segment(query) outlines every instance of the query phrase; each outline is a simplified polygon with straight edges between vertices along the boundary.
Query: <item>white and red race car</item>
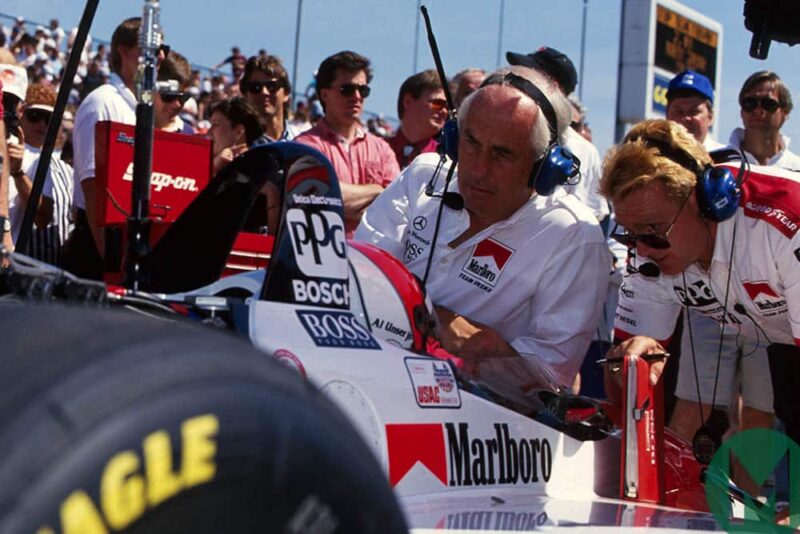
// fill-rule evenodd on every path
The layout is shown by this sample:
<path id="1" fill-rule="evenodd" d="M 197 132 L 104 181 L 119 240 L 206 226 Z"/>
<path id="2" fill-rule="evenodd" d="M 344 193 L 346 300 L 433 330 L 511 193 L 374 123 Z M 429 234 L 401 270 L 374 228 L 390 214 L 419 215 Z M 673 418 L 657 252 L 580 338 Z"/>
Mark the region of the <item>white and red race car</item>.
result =
<path id="1" fill-rule="evenodd" d="M 702 482 L 704 469 L 695 459 L 690 445 L 664 429 L 659 388 L 649 385 L 646 361 L 623 361 L 623 405 L 619 410 L 595 400 L 569 395 L 551 386 L 547 377 L 509 361 L 509 370 L 528 373 L 533 389 L 517 394 L 492 381 L 459 369 L 457 358 L 431 356 L 435 326 L 430 304 L 416 279 L 393 257 L 371 246 L 345 240 L 341 199 L 335 174 L 326 159 L 312 149 L 292 143 L 277 143 L 249 151 L 217 175 L 169 229 L 144 261 L 153 291 L 139 293 L 87 283 L 14 255 L 5 283 L 12 293 L 50 298 L 54 294 L 126 305 L 170 318 L 180 314 L 237 332 L 263 353 L 273 357 L 313 384 L 342 410 L 377 460 L 401 506 L 407 524 L 414 531 L 529 531 L 565 527 L 592 531 L 644 527 L 672 530 L 715 530 L 721 527 L 707 506 L 706 491 L 729 498 L 741 496 L 724 475 L 707 476 L 718 483 L 708 490 Z M 267 180 L 283 187 L 283 214 L 268 269 L 220 279 L 226 259 L 249 205 Z M 115 505 L 125 507 L 125 500 L 107 503 L 102 492 L 110 463 L 99 471 L 98 522 L 114 532 Z M 64 509 L 72 494 L 62 493 L 51 502 L 61 502 L 61 525 L 65 525 Z M 352 503 L 354 516 L 370 507 L 369 499 Z M 147 524 L 147 515 L 130 513 L 130 525 Z M 342 532 L 370 530 L 338 520 Z M 752 504 L 759 518 L 769 518 L 768 509 Z M 214 445 L 219 453 L 230 442 L 220 438 Z M 715 510 L 717 519 L 727 519 L 730 510 Z M 309 422 L 305 431 L 313 433 L 319 422 Z M 314 465 L 314 454 L 301 461 Z M 338 470 L 346 478 L 346 461 Z M 42 516 L 54 515 L 46 505 Z M 147 445 L 141 454 L 147 464 Z M 147 474 L 142 484 L 153 484 Z"/>

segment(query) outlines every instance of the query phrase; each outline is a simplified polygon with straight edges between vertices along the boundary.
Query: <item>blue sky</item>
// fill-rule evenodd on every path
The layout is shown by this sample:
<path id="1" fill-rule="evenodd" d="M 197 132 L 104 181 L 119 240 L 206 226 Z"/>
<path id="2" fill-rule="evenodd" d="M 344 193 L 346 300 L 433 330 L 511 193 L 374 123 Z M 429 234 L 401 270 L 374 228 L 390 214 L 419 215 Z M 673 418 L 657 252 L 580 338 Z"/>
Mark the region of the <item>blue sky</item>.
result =
<path id="1" fill-rule="evenodd" d="M 321 59 L 339 50 L 352 49 L 372 58 L 375 77 L 367 109 L 395 116 L 397 90 L 404 79 L 413 73 L 416 15 L 416 0 L 304 0 L 298 67 L 298 86 L 305 87 Z M 162 20 L 168 43 L 197 64 L 212 66 L 229 54 L 231 45 L 239 45 L 246 55 L 263 48 L 283 58 L 291 76 L 298 0 L 224 0 L 217 2 L 200 2 L 196 0 L 161 0 Z M 720 93 L 720 140 L 726 140 L 730 131 L 740 124 L 737 96 L 740 85 L 750 73 L 766 68 L 774 70 L 785 80 L 798 100 L 800 47 L 791 48 L 781 43 L 773 43 L 768 61 L 752 60 L 748 55 L 751 34 L 743 28 L 743 0 L 683 0 L 684 4 L 723 24 L 722 87 Z M 598 148 L 603 152 L 613 143 L 614 120 L 621 0 L 589 0 L 583 97 Z M 467 67 L 496 68 L 497 61 L 500 0 L 426 0 L 448 75 Z M 501 49 L 528 53 L 543 45 L 553 46 L 570 56 L 578 68 L 580 56 L 580 31 L 584 0 L 506 0 Z M 4 0 L 0 12 L 45 22 L 56 16 L 67 30 L 78 23 L 84 3 L 76 0 Z M 101 0 L 91 34 L 108 40 L 116 24 L 124 18 L 141 14 L 143 0 Z M 790 147 L 800 153 L 800 116 L 796 111 L 784 127 L 784 133 L 795 140 Z M 421 26 L 417 70 L 434 67 Z"/>

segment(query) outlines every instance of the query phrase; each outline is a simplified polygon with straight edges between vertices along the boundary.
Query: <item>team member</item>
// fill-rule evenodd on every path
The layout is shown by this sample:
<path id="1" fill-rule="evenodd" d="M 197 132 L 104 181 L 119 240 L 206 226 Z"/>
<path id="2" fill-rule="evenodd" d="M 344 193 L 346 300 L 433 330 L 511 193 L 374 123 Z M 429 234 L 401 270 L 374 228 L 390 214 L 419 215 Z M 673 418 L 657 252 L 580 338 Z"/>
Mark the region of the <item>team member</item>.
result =
<path id="1" fill-rule="evenodd" d="M 690 441 L 701 426 L 708 423 L 713 408 L 727 413 L 729 405 L 738 413 L 736 389 L 741 381 L 742 408 L 738 418 L 740 431 L 755 428 L 770 428 L 772 424 L 772 389 L 765 346 L 754 341 L 741 339 L 736 328 L 729 325 L 722 334 L 719 323 L 691 309 L 684 315 L 681 343 L 681 360 L 675 392 L 677 399 L 669 425 L 671 429 Z M 713 88 L 708 78 L 691 70 L 685 70 L 669 81 L 666 118 L 684 126 L 708 152 L 725 147 L 711 138 L 709 131 L 713 123 Z M 711 425 L 719 440 L 726 425 Z M 710 406 L 713 396 L 716 406 Z"/>
<path id="2" fill-rule="evenodd" d="M 733 193 L 733 184 L 718 187 L 716 172 L 706 178 L 704 167 L 712 162 L 709 156 L 685 129 L 667 120 L 649 120 L 635 125 L 620 145 L 613 149 L 605 164 L 601 190 L 614 205 L 617 222 L 629 232 L 616 237 L 636 248 L 636 253 L 658 265 L 661 275 L 654 278 L 635 274 L 627 275 L 617 311 L 616 334 L 621 343 L 612 351 L 615 356 L 648 354 L 662 351 L 683 305 L 736 328 L 744 336 L 768 348 L 776 415 L 786 423 L 787 435 L 800 442 L 800 397 L 796 392 L 800 359 L 794 344 L 800 342 L 800 247 L 800 219 L 800 179 L 795 172 L 753 167 L 741 184 L 741 199 Z M 656 363 L 651 368 L 651 380 L 656 381 L 664 364 Z M 711 195 L 706 191 L 720 189 L 720 194 Z"/>
<path id="3" fill-rule="evenodd" d="M 421 155 L 368 208 L 355 237 L 373 243 L 400 259 L 415 274 L 424 279 L 428 259 L 432 255 L 426 287 L 442 325 L 441 344 L 450 352 L 472 362 L 521 356 L 527 362 L 544 363 L 559 384 L 571 386 L 599 319 L 608 280 L 608 268 L 612 263 L 596 218 L 577 199 L 559 189 L 548 198 L 534 193 L 535 172 L 552 138 L 562 139 L 570 118 L 569 105 L 544 75 L 516 66 L 489 76 L 480 89 L 465 99 L 459 114 L 459 161 L 452 189 L 463 197 L 463 210 L 446 201 L 437 241 L 433 243 L 442 184 L 452 162 L 444 162 L 438 179 L 433 178 L 440 162 L 438 154 Z M 436 181 L 437 194 L 426 193 L 427 185 Z M 542 106 L 550 108 L 548 119 Z"/>
<path id="4" fill-rule="evenodd" d="M 599 194 L 598 185 L 601 173 L 601 159 L 598 151 L 594 145 L 575 130 L 570 128 L 565 133 L 564 145 L 581 161 L 581 180 L 576 184 L 566 186 L 567 191 L 575 195 L 594 212 L 599 221 L 604 221 L 609 215 L 608 205 L 604 198 Z M 511 65 L 519 65 L 535 69 L 549 76 L 555 83 L 565 97 L 573 93 L 578 82 L 576 70 L 571 60 L 564 54 L 550 47 L 543 47 L 538 50 L 526 55 L 511 52 L 507 52 L 506 57 Z"/>

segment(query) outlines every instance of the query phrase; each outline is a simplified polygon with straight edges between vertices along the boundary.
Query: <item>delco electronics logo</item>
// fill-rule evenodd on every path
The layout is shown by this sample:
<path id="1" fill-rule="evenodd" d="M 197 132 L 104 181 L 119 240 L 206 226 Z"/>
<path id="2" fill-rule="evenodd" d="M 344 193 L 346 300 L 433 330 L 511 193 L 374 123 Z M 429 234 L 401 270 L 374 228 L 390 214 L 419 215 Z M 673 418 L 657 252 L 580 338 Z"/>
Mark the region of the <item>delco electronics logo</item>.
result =
<path id="1" fill-rule="evenodd" d="M 347 280 L 346 244 L 344 224 L 340 215 L 333 211 L 323 209 L 318 212 L 309 212 L 303 209 L 294 208 L 287 210 L 286 219 L 289 230 L 291 242 L 298 266 L 305 275 L 315 277 L 332 278 L 342 280 Z"/>
<path id="2" fill-rule="evenodd" d="M 391 485 L 395 487 L 418 462 L 426 467 L 444 486 L 457 487 L 514 484 L 533 484 L 549 481 L 553 467 L 553 455 L 551 445 L 547 439 L 511 435 L 508 423 L 495 423 L 493 435 L 471 436 L 468 422 L 437 424 L 386 424 L 386 430 L 389 459 L 389 476 Z"/>
<path id="3" fill-rule="evenodd" d="M 348 312 L 311 310 L 297 310 L 297 315 L 306 331 L 316 345 L 320 347 L 366 349 L 379 350 L 380 346 L 366 329 L 358 323 L 353 315 Z"/>
<path id="4" fill-rule="evenodd" d="M 153 172 L 151 176 L 151 187 L 154 191 L 159 192 L 165 188 L 171 188 L 177 190 L 195 192 L 199 191 L 196 180 L 192 178 L 179 176 L 175 177 L 165 173 Z M 123 181 L 133 182 L 133 163 L 130 163 L 122 177 Z"/>

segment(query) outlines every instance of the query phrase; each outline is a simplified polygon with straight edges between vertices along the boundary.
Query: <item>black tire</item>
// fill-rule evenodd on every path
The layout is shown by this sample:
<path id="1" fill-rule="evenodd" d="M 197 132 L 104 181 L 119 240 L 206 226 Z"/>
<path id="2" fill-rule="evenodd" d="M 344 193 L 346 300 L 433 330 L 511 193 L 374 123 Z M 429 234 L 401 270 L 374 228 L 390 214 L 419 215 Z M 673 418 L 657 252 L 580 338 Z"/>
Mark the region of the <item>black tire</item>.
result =
<path id="1" fill-rule="evenodd" d="M 402 516 L 377 461 L 338 409 L 296 374 L 259 353 L 243 340 L 199 326 L 148 318 L 129 312 L 48 306 L 3 307 L 0 326 L 0 533 L 62 532 L 69 533 L 112 532 L 406 532 Z M 77 519 L 80 511 L 84 521 L 69 528 L 65 521 Z"/>

